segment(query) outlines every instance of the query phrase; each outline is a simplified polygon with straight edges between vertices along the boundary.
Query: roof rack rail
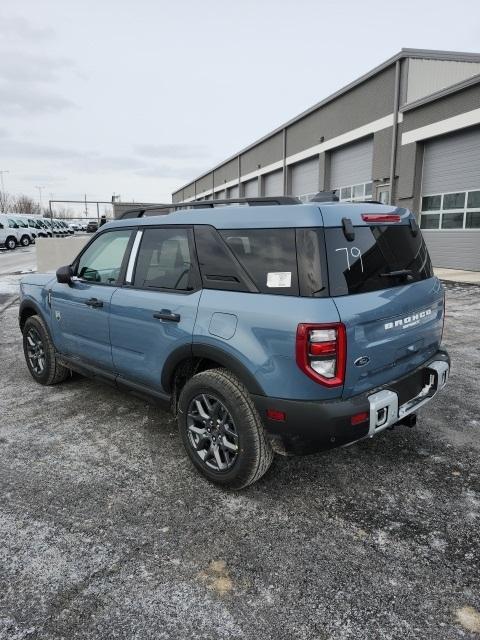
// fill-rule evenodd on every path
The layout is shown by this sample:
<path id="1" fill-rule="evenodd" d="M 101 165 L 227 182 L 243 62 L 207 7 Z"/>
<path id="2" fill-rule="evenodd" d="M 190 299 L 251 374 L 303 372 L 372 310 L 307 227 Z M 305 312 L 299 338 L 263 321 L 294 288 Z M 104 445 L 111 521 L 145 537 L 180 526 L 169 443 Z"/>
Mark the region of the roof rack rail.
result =
<path id="1" fill-rule="evenodd" d="M 283 205 L 302 204 L 301 199 L 291 196 L 273 196 L 271 197 L 261 197 L 206 200 L 175 203 L 154 205 L 147 207 L 132 208 L 121 215 L 120 219 L 137 218 L 152 215 L 166 215 L 178 210 L 187 210 L 193 208 L 213 208 L 219 205 L 225 205 L 238 204 L 250 206 L 277 205 Z"/>
<path id="2" fill-rule="evenodd" d="M 317 193 L 308 200 L 308 202 L 336 202 L 340 200 L 335 189 L 330 191 L 321 191 Z"/>

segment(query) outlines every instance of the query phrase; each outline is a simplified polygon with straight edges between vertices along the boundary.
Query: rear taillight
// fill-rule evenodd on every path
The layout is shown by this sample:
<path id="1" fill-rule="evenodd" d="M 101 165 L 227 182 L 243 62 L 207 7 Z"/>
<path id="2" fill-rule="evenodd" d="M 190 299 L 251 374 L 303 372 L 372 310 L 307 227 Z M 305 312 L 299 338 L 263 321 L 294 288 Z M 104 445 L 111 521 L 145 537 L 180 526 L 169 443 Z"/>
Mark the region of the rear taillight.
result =
<path id="1" fill-rule="evenodd" d="M 332 387 L 343 385 L 345 376 L 346 354 L 346 332 L 345 327 L 341 322 L 331 324 L 299 324 L 297 328 L 296 341 L 296 361 L 300 369 L 313 380 L 325 386 Z"/>
<path id="2" fill-rule="evenodd" d="M 377 224 L 388 222 L 400 222 L 400 215 L 394 214 L 362 214 L 362 219 L 364 222 L 375 223 L 379 223 Z"/>

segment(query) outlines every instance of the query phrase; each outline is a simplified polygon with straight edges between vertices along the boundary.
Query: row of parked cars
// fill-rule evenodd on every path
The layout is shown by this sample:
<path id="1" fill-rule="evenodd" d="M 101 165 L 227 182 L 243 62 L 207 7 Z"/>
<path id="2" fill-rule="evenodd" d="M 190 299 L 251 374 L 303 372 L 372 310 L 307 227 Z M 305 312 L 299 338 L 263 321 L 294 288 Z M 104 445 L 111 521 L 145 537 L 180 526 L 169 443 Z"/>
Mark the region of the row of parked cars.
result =
<path id="1" fill-rule="evenodd" d="M 35 242 L 36 237 L 59 237 L 71 235 L 78 231 L 96 231 L 98 227 L 96 222 L 82 223 L 68 223 L 64 220 L 57 219 L 43 218 L 20 214 L 0 214 L 0 248 L 4 248 L 12 250 L 19 246 L 26 247 Z"/>

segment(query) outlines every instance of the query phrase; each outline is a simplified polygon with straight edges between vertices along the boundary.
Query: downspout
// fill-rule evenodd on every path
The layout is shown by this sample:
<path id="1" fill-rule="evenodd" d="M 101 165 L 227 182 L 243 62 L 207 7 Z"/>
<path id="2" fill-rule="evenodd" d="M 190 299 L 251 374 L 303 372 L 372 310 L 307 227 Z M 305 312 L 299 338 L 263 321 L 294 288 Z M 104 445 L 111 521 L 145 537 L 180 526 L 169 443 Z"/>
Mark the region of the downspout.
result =
<path id="1" fill-rule="evenodd" d="M 395 69 L 395 90 L 394 94 L 393 117 L 392 142 L 391 150 L 390 169 L 390 193 L 389 204 L 392 205 L 393 203 L 395 173 L 396 167 L 396 157 L 398 141 L 398 121 L 399 105 L 400 83 L 400 70 L 401 72 L 400 60 L 397 59 Z"/>
<path id="2" fill-rule="evenodd" d="M 287 142 L 286 138 L 287 132 L 285 127 L 283 130 L 283 195 L 287 195 L 288 186 L 287 183 L 287 169 L 286 162 Z"/>

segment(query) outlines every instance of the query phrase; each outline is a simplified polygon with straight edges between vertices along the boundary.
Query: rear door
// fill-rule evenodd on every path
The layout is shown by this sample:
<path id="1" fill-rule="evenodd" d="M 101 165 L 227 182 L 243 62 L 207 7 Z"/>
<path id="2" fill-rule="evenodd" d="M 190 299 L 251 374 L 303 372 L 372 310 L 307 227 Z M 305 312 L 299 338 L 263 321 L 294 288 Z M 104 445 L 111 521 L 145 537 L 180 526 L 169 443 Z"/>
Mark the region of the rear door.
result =
<path id="1" fill-rule="evenodd" d="M 120 377 L 159 390 L 163 368 L 168 358 L 174 351 L 184 350 L 186 355 L 191 352 L 192 335 L 201 293 L 194 248 L 192 228 L 184 227 L 147 227 L 138 230 L 127 270 L 125 285 L 113 293 L 111 302 L 110 331 L 114 367 Z"/>
<path id="2" fill-rule="evenodd" d="M 351 215 L 354 235 L 353 239 L 348 239 L 343 227 L 325 227 L 325 239 L 328 262 L 330 291 L 347 332 L 347 363 L 343 396 L 348 397 L 387 383 L 405 375 L 421 365 L 438 350 L 442 338 L 444 303 L 443 289 L 438 279 L 434 278 L 431 263 L 425 243 L 409 212 L 387 218 L 370 217 L 364 220 L 361 215 Z"/>

